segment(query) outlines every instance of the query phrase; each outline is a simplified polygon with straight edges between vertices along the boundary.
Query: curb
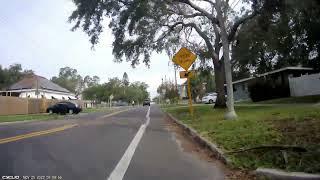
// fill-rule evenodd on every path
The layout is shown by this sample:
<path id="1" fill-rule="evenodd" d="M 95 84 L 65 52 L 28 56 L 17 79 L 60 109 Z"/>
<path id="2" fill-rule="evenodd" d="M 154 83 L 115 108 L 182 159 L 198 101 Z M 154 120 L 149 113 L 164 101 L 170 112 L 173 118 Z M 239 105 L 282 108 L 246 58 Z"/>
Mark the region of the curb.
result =
<path id="1" fill-rule="evenodd" d="M 287 172 L 280 170 L 265 168 L 259 168 L 254 172 L 257 176 L 261 177 L 265 177 L 276 180 L 314 180 L 319 180 L 320 178 L 320 174 L 311 174 L 299 172 Z"/>
<path id="2" fill-rule="evenodd" d="M 169 113 L 166 114 L 178 125 L 183 128 L 185 132 L 189 135 L 198 143 L 202 146 L 209 149 L 214 155 L 217 159 L 222 161 L 224 164 L 229 165 L 231 164 L 231 160 L 224 155 L 224 152 L 215 145 L 205 138 L 201 136 L 192 128 L 184 124 L 178 120 Z"/>

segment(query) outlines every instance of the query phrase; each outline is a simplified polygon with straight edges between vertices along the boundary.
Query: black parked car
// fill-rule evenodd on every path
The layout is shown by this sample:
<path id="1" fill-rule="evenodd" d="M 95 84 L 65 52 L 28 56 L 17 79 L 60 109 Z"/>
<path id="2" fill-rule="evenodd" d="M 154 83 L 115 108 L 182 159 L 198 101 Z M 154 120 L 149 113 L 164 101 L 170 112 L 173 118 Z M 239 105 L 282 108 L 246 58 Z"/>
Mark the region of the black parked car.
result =
<path id="1" fill-rule="evenodd" d="M 148 106 L 146 105 L 150 106 L 150 101 L 151 100 L 147 99 L 143 101 L 143 106 Z"/>
<path id="2" fill-rule="evenodd" d="M 63 114 L 68 114 L 66 113 L 73 114 L 77 114 L 82 111 L 82 109 L 78 104 L 71 102 L 59 102 L 47 108 L 46 112 L 52 114 L 52 113 Z"/>

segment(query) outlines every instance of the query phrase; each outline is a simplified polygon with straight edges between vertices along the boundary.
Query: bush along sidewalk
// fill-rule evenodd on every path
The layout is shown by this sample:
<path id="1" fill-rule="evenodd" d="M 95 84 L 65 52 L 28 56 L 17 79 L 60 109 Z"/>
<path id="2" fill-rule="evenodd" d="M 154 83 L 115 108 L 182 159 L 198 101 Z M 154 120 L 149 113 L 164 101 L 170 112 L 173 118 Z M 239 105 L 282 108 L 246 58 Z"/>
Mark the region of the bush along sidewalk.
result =
<path id="1" fill-rule="evenodd" d="M 213 147 L 219 147 L 217 157 L 223 156 L 222 160 L 233 167 L 250 170 L 254 170 L 260 167 L 275 169 L 281 169 L 285 171 L 301 172 L 319 174 L 320 172 L 320 107 L 308 106 L 276 107 L 269 106 L 263 107 L 247 107 L 239 106 L 236 109 L 240 119 L 233 121 L 227 121 L 223 119 L 224 110 L 214 109 L 208 105 L 201 107 L 195 107 L 195 118 L 191 119 L 188 112 L 188 108 L 183 107 L 179 108 L 166 109 L 166 111 L 179 120 L 178 123 L 191 129 L 189 134 L 192 136 L 196 133 L 198 137 L 193 139 L 205 139 L 207 144 L 217 143 Z M 261 172 L 257 174 L 263 174 L 264 171 Z"/>

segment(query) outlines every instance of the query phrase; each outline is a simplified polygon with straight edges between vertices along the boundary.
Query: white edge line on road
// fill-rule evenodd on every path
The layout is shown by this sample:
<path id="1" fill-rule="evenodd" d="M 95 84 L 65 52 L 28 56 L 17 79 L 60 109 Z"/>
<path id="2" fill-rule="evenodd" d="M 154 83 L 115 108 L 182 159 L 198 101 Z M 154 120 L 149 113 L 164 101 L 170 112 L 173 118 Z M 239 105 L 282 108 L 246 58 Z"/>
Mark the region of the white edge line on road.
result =
<path id="1" fill-rule="evenodd" d="M 122 180 L 128 168 L 135 151 L 150 121 L 150 106 L 149 108 L 146 116 L 147 120 L 146 123 L 142 124 L 139 129 L 135 136 L 126 150 L 124 154 L 120 160 L 117 165 L 108 178 L 108 180 Z"/>

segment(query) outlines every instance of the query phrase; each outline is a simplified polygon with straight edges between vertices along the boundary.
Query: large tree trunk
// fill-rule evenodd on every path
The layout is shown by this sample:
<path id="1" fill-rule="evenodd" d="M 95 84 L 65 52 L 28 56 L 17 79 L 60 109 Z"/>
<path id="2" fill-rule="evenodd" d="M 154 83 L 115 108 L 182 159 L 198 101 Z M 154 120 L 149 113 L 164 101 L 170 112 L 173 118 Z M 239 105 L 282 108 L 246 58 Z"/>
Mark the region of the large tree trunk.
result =
<path id="1" fill-rule="evenodd" d="M 237 117 L 234 107 L 233 87 L 232 82 L 232 74 L 230 58 L 230 43 L 229 43 L 227 31 L 226 26 L 226 19 L 223 15 L 223 8 L 221 0 L 216 0 L 216 5 L 217 17 L 219 22 L 220 28 L 221 38 L 223 47 L 224 67 L 226 80 L 227 90 L 227 96 L 228 100 L 227 101 L 227 105 L 228 111 L 225 116 L 226 119 L 236 119 Z M 226 17 L 226 13 L 225 11 L 225 15 Z"/>
<path id="2" fill-rule="evenodd" d="M 224 84 L 225 80 L 224 69 L 220 61 L 219 64 L 215 64 L 214 66 L 215 80 L 216 88 L 217 98 L 215 103 L 214 108 L 224 108 L 228 107 L 226 105 L 225 91 Z"/>

